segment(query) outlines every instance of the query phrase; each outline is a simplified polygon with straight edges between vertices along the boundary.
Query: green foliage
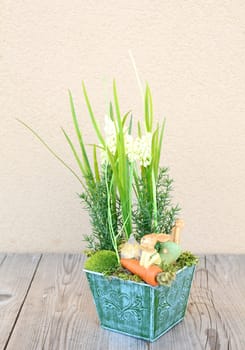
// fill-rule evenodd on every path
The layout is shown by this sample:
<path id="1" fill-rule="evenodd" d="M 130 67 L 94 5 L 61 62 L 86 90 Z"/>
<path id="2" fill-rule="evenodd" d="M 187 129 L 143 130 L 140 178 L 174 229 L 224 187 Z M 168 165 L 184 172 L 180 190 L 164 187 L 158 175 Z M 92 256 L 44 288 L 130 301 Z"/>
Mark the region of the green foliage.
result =
<path id="1" fill-rule="evenodd" d="M 176 261 L 176 266 L 178 270 L 184 268 L 182 267 L 196 265 L 198 263 L 199 259 L 198 257 L 194 255 L 190 252 L 188 251 L 184 251 L 186 252 L 182 252 L 178 259 Z"/>
<path id="2" fill-rule="evenodd" d="M 134 229 L 137 233 L 139 238 L 148 233 L 170 233 L 180 210 L 178 206 L 173 206 L 171 202 L 171 196 L 173 180 L 169 178 L 168 169 L 159 167 L 165 124 L 165 120 L 161 123 L 154 123 L 153 103 L 150 88 L 146 83 L 144 98 L 144 122 L 138 122 L 138 136 L 135 140 L 132 133 L 132 117 L 131 112 L 121 113 L 115 80 L 113 83 L 113 97 L 109 104 L 109 119 L 112 124 L 112 132 L 103 134 L 92 108 L 85 85 L 82 82 L 82 90 L 90 119 L 97 137 L 97 143 L 92 145 L 93 149 L 93 160 L 89 160 L 83 132 L 79 125 L 87 124 L 78 120 L 71 92 L 69 92 L 69 98 L 73 125 L 76 136 L 77 146 L 64 129 L 62 131 L 78 166 L 80 174 L 78 174 L 52 150 L 49 146 L 35 131 L 22 121 L 18 121 L 32 132 L 35 136 L 57 160 L 61 162 L 80 182 L 83 192 L 80 197 L 89 213 L 92 227 L 92 234 L 84 236 L 88 248 L 93 252 L 100 250 L 107 250 L 114 251 L 119 262 L 118 246 L 121 242 L 128 239 Z M 105 153 L 105 163 L 99 164 L 97 156 L 98 149 Z M 135 202 L 133 196 L 133 190 L 135 194 Z"/>
<path id="3" fill-rule="evenodd" d="M 198 263 L 198 257 L 194 256 L 191 252 L 187 251 L 186 252 L 182 252 L 178 259 L 177 258 L 176 262 L 170 264 L 166 264 L 162 263 L 160 268 L 164 271 L 157 276 L 157 280 L 160 285 L 170 285 L 173 280 L 175 279 L 177 270 L 178 271 L 185 267 L 189 267 Z"/>
<path id="4" fill-rule="evenodd" d="M 198 257 L 194 255 L 190 252 L 189 251 L 185 251 L 184 253 L 183 251 L 176 261 L 170 264 L 165 264 L 163 261 L 160 267 L 165 272 L 174 273 L 181 269 L 185 267 L 189 267 L 198 263 Z"/>
<path id="5" fill-rule="evenodd" d="M 171 233 L 171 230 L 180 211 L 179 205 L 172 207 L 171 196 L 173 180 L 169 178 L 168 172 L 168 168 L 160 168 L 158 178 L 156 184 L 156 209 L 157 225 L 155 225 L 154 215 L 153 210 L 153 203 L 149 197 L 149 192 L 144 178 L 138 178 L 137 182 L 139 190 L 138 191 L 137 205 L 133 216 L 136 230 L 139 236 L 141 237 L 146 234 L 152 232 L 159 233 L 163 232 L 168 234 Z"/>
<path id="6" fill-rule="evenodd" d="M 124 280 L 128 280 L 136 282 L 145 282 L 138 276 L 133 274 L 127 270 L 119 266 L 110 273 L 110 277 L 111 276 L 117 277 Z"/>
<path id="7" fill-rule="evenodd" d="M 120 111 L 115 79 L 113 82 L 113 95 L 115 114 L 114 114 L 112 102 L 110 105 L 110 119 L 114 122 L 116 133 L 116 146 L 117 150 L 115 155 L 112 154 L 102 134 L 93 112 L 84 82 L 83 85 L 83 91 L 85 100 L 91 120 L 92 124 L 103 149 L 107 154 L 109 163 L 113 173 L 115 189 L 117 191 L 120 201 L 121 210 L 123 222 L 123 228 L 128 239 L 132 231 L 132 193 L 132 165 L 128 161 L 125 147 L 124 124 L 129 114 L 128 112 L 123 116 Z M 95 168 L 98 176 L 96 161 L 95 164 Z M 85 157 L 83 163 L 88 160 Z M 78 133 L 78 139 L 80 136 Z M 74 108 L 72 110 L 73 113 Z"/>
<path id="8" fill-rule="evenodd" d="M 170 286 L 173 280 L 175 280 L 177 271 L 180 270 L 186 266 L 187 267 L 198 264 L 198 258 L 189 251 L 184 251 L 186 252 L 182 252 L 178 259 L 174 262 L 169 264 L 162 262 L 161 266 L 160 266 L 163 271 L 157 275 L 157 280 L 160 285 Z M 143 282 L 140 277 L 131 273 L 127 270 L 119 266 L 117 267 L 113 267 L 112 269 L 108 269 L 105 274 L 109 276 L 114 276 L 124 280 L 128 280 L 136 282 Z"/>
<path id="9" fill-rule="evenodd" d="M 149 216 L 152 217 L 154 227 L 158 227 L 157 208 L 157 204 L 156 183 L 158 178 L 160 157 L 161 156 L 163 136 L 165 127 L 165 119 L 160 127 L 158 122 L 154 130 L 154 121 L 153 104 L 152 97 L 150 89 L 148 84 L 146 84 L 144 100 L 144 116 L 145 114 L 144 123 L 144 127 L 148 134 L 151 134 L 152 139 L 151 142 L 151 159 L 150 163 L 146 167 L 142 165 L 140 170 L 141 174 L 141 179 L 144 184 L 145 193 L 147 193 L 148 201 L 146 202 L 151 203 L 150 209 L 148 206 Z M 137 184 L 137 172 L 135 172 L 136 189 L 136 193 L 137 197 L 140 196 L 140 188 Z M 140 121 L 138 124 L 138 136 L 141 137 L 142 135 Z"/>
<path id="10" fill-rule="evenodd" d="M 106 250 L 100 250 L 87 259 L 84 265 L 84 268 L 91 271 L 103 273 L 109 273 L 107 272 L 112 270 L 111 269 L 115 268 L 118 266 L 118 262 L 116 253 L 112 251 Z"/>
<path id="11" fill-rule="evenodd" d="M 96 251 L 91 249 L 85 249 L 83 252 L 87 258 L 91 257 L 92 256 L 96 253 Z"/>
<path id="12" fill-rule="evenodd" d="M 88 211 L 90 216 L 90 220 L 92 228 L 92 235 L 84 235 L 84 238 L 88 245 L 88 248 L 92 250 L 115 250 L 114 243 L 111 236 L 110 225 L 108 218 L 108 205 L 110 206 L 111 218 L 111 222 L 118 245 L 120 243 L 121 237 L 119 233 L 122 225 L 121 220 L 120 206 L 116 198 L 116 195 L 108 197 L 108 186 L 110 186 L 112 179 L 112 172 L 109 166 L 105 165 L 102 170 L 100 181 L 97 181 L 92 191 L 87 190 L 83 192 L 80 196 L 85 205 L 85 207 Z"/>

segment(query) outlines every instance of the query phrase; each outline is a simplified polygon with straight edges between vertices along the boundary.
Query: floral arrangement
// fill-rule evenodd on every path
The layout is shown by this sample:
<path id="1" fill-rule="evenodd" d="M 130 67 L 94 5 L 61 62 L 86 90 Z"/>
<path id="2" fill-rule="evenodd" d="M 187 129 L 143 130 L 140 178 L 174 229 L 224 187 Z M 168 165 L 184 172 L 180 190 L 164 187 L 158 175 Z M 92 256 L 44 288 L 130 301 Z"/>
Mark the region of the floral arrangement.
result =
<path id="1" fill-rule="evenodd" d="M 185 266 L 189 266 L 197 263 L 197 258 L 189 252 L 182 252 L 179 243 L 180 230 L 183 226 L 183 221 L 178 218 L 180 211 L 179 205 L 172 205 L 173 180 L 170 178 L 168 168 L 160 166 L 161 153 L 165 126 L 165 119 L 160 123 L 154 123 L 152 97 L 150 89 L 146 84 L 144 96 L 144 116 L 143 121 L 135 121 L 131 112 L 122 112 L 119 102 L 116 84 L 114 80 L 113 85 L 113 97 L 108 106 L 108 113 L 105 117 L 104 131 L 99 125 L 92 108 L 84 82 L 83 93 L 91 121 L 98 139 L 96 144 L 86 146 L 76 114 L 72 96 L 69 91 L 70 103 L 74 127 L 76 132 L 80 150 L 78 151 L 66 131 L 62 129 L 80 170 L 79 175 L 64 162 L 43 140 L 32 128 L 20 121 L 25 126 L 47 147 L 49 151 L 71 171 L 81 183 L 83 191 L 80 197 L 89 214 L 93 233 L 85 235 L 88 259 L 85 263 L 85 269 L 136 281 L 143 281 L 153 286 L 160 284 L 169 284 L 175 277 L 176 272 Z M 87 147 L 93 147 L 93 160 L 89 160 Z"/>

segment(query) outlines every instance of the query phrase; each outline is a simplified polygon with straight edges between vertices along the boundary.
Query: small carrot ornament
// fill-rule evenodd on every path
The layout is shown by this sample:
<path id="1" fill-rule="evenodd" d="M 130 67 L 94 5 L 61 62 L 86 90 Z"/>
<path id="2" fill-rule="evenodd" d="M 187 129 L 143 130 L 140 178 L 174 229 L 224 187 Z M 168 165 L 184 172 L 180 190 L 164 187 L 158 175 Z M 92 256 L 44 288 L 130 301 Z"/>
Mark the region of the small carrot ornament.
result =
<path id="1" fill-rule="evenodd" d="M 157 286 L 159 284 L 156 280 L 157 275 L 162 272 L 162 270 L 159 266 L 153 265 L 152 265 L 147 268 L 144 267 L 140 265 L 139 261 L 135 259 L 121 259 L 120 261 L 122 266 L 128 270 L 132 273 L 138 276 L 144 281 L 148 284 L 153 286 Z"/>

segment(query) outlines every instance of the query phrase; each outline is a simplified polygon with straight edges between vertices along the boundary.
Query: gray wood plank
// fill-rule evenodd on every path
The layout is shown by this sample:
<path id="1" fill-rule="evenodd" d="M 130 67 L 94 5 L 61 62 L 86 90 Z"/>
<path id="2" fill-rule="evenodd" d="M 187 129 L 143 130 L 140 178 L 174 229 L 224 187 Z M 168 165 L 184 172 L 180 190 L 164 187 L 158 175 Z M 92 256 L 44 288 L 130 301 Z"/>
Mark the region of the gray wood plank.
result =
<path id="1" fill-rule="evenodd" d="M 0 253 L 0 267 L 2 263 L 3 264 L 4 261 L 7 255 L 3 253 Z"/>
<path id="2" fill-rule="evenodd" d="M 116 350 L 123 350 L 128 349 L 145 350 L 149 347 L 146 342 L 101 329 L 99 325 L 98 320 L 92 298 L 85 275 L 82 271 L 84 257 L 81 255 L 62 254 L 58 255 L 48 254 L 43 256 L 31 288 L 22 310 L 8 346 L 7 350 L 57 349 L 68 350 L 78 349 L 99 350 L 103 349 Z"/>
<path id="3" fill-rule="evenodd" d="M 185 320 L 154 343 L 150 345 L 146 342 L 115 333 L 103 330 L 99 326 L 98 321 L 86 279 L 82 271 L 83 257 L 79 255 L 45 255 L 40 264 L 13 333 L 7 349 L 93 349 L 97 350 L 102 349 L 136 349 L 140 350 L 147 349 L 193 350 L 204 349 L 210 350 L 237 349 L 244 349 L 245 313 L 244 299 L 245 291 L 245 256 L 210 256 L 202 258 L 196 272 Z"/>
<path id="4" fill-rule="evenodd" d="M 209 350 L 221 350 L 225 349 L 234 350 L 241 350 L 245 349 L 245 306 L 244 302 L 245 292 L 245 255 L 241 256 L 235 255 L 220 255 L 202 257 L 196 272 L 185 320 L 171 330 L 156 342 L 150 345 L 150 350 L 159 350 L 164 347 L 169 350 L 173 349 L 192 350 L 206 349 Z"/>
<path id="5" fill-rule="evenodd" d="M 0 349 L 4 349 L 15 323 L 18 313 L 21 308 L 23 303 L 40 258 L 40 254 L 31 255 L 25 254 L 20 255 L 12 254 L 1 254 L 0 257 L 0 324 Z"/>

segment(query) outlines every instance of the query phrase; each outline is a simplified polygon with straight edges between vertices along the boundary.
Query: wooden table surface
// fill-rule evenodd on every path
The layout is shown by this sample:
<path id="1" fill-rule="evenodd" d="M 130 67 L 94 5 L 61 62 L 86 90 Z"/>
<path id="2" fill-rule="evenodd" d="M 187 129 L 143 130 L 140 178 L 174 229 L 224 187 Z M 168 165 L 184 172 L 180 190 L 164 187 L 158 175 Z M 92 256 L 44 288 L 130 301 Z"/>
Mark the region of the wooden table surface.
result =
<path id="1" fill-rule="evenodd" d="M 162 349 L 171 350 L 193 350 L 206 349 L 210 350 L 245 349 L 245 255 L 210 255 L 201 257 L 195 275 L 185 319 L 162 337 L 153 343 L 101 329 L 85 275 L 82 271 L 84 256 L 77 254 L 8 254 L 0 253 L 0 349 L 17 350 L 50 349 L 127 350 L 158 350 Z"/>

